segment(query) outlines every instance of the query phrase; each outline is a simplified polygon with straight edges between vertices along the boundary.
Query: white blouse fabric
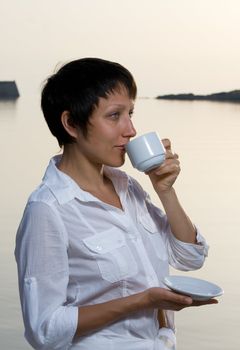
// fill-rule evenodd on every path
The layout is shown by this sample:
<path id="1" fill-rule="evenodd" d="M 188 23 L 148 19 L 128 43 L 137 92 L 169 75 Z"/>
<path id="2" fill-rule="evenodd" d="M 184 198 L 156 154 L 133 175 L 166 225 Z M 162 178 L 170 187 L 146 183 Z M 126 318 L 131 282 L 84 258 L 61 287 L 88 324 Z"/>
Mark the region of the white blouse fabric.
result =
<path id="1" fill-rule="evenodd" d="M 121 201 L 123 210 L 104 203 L 89 193 L 84 191 L 68 176 L 59 170 L 56 165 L 61 156 L 57 156 L 51 159 L 41 184 L 31 195 L 27 204 L 17 233 L 15 255 L 18 267 L 19 286 L 22 310 L 25 328 L 25 337 L 34 349 L 70 349 L 87 350 L 92 349 L 107 350 L 152 350 L 175 349 L 175 338 L 173 312 L 167 311 L 169 328 L 159 328 L 157 317 L 157 310 L 146 310 L 137 312 L 88 335 L 74 339 L 78 318 L 78 306 L 97 304 L 137 293 L 151 287 L 164 287 L 162 280 L 169 272 L 169 264 L 175 268 L 186 271 L 201 268 L 209 247 L 198 231 L 197 236 L 198 244 L 190 244 L 179 241 L 172 234 L 165 214 L 151 203 L 149 197 L 135 180 L 119 170 L 108 167 L 105 168 L 106 174 L 112 181 Z"/>

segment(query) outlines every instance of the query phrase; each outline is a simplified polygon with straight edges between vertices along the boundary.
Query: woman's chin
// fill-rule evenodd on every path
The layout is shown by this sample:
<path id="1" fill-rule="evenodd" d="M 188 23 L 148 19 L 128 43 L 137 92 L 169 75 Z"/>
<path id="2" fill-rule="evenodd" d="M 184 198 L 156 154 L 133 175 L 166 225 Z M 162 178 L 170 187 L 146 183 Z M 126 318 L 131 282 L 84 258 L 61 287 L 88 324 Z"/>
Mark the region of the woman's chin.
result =
<path id="1" fill-rule="evenodd" d="M 117 160 L 115 159 L 111 161 L 105 163 L 105 165 L 112 167 L 117 167 L 115 168 L 120 167 L 125 163 L 125 157 L 126 156 L 122 157 L 122 159 Z"/>

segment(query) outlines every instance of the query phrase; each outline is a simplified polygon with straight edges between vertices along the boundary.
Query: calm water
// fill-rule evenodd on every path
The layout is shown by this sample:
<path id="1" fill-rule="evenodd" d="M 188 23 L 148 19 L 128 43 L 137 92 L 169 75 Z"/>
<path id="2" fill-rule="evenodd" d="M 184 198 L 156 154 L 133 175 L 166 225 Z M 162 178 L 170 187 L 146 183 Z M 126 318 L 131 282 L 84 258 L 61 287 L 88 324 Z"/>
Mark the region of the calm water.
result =
<path id="1" fill-rule="evenodd" d="M 171 139 L 175 151 L 179 154 L 182 166 L 181 175 L 175 186 L 186 209 L 194 221 L 201 229 L 208 241 L 210 249 L 204 268 L 198 271 L 187 273 L 189 275 L 207 279 L 221 285 L 225 292 L 224 296 L 220 298 L 218 306 L 209 306 L 181 311 L 177 315 L 178 341 L 178 350 L 240 350 L 240 340 L 238 334 L 240 309 L 239 300 L 240 276 L 238 269 L 240 265 L 239 251 L 240 247 L 240 239 L 239 235 L 240 219 L 239 201 L 240 195 L 239 181 L 240 165 L 240 104 L 198 102 L 176 102 L 158 101 L 151 99 L 141 99 L 137 101 L 134 121 L 139 134 L 156 129 L 162 138 L 167 137 Z M 48 131 L 39 108 L 39 96 L 30 95 L 20 98 L 16 104 L 0 102 L 1 183 L 0 226 L 0 274 L 1 279 L 0 306 L 0 349 L 17 350 L 30 349 L 23 337 L 23 329 L 19 303 L 15 261 L 13 257 L 15 234 L 28 195 L 39 182 L 50 157 L 60 151 L 57 144 Z M 127 159 L 124 169 L 137 178 L 151 195 L 153 201 L 157 203 L 157 199 L 146 176 L 131 168 Z"/>

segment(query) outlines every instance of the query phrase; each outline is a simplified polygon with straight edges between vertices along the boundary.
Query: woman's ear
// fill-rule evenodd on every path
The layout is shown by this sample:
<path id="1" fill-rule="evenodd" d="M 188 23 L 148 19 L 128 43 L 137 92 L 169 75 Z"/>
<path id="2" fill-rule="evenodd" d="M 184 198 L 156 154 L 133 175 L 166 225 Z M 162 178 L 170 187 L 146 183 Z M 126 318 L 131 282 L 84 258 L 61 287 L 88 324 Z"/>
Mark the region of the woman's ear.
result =
<path id="1" fill-rule="evenodd" d="M 61 120 L 62 124 L 67 133 L 74 138 L 77 138 L 78 132 L 77 133 L 77 128 L 74 124 L 73 122 L 69 111 L 64 111 L 63 113 L 62 111 Z"/>

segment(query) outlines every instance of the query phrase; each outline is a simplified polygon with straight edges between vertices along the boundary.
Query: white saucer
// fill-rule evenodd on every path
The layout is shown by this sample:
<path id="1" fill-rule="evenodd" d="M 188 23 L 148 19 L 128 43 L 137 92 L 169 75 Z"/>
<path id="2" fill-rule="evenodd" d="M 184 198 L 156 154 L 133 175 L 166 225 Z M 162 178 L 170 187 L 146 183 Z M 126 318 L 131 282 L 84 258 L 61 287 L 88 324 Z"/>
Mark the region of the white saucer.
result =
<path id="1" fill-rule="evenodd" d="M 200 279 L 191 277 L 181 276 L 169 276 L 165 277 L 163 281 L 166 286 L 172 290 L 179 293 L 190 296 L 194 300 L 207 300 L 221 295 L 225 292 L 218 286 L 210 282 Z"/>

